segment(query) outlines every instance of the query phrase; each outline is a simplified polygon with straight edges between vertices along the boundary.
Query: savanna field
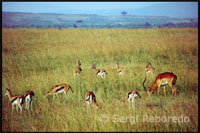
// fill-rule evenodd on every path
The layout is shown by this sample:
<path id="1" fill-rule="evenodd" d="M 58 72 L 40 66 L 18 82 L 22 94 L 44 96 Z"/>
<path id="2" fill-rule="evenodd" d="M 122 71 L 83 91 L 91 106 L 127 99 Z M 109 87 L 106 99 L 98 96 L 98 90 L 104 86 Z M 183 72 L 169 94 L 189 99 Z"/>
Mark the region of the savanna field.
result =
<path id="1" fill-rule="evenodd" d="M 154 29 L 2 29 L 2 130 L 7 132 L 12 131 L 18 132 L 43 131 L 132 131 L 138 132 L 143 131 L 198 131 L 198 28 L 156 28 Z M 145 84 L 146 87 L 150 87 L 158 74 L 165 72 L 172 72 L 177 75 L 177 81 L 175 85 L 177 89 L 177 95 L 173 97 L 171 88 L 166 86 L 167 95 L 165 96 L 162 87 L 158 96 L 156 92 L 148 97 L 143 87 L 143 83 L 145 76 L 145 66 L 148 61 L 155 67 L 154 77 L 149 76 Z M 10 88 L 13 94 L 23 94 L 28 90 L 33 90 L 35 94 L 32 111 L 24 110 L 23 115 L 14 111 L 14 115 L 11 114 L 12 106 L 7 96 L 3 96 L 6 88 Z M 69 92 L 69 97 L 62 93 L 58 94 L 59 99 L 52 96 L 44 97 L 45 94 L 53 85 L 64 83 L 72 85 L 73 93 Z M 137 98 L 136 109 L 129 108 L 127 101 L 127 94 L 132 89 L 137 89 L 142 98 Z M 86 91 L 92 91 L 95 93 L 97 102 L 102 106 L 98 108 L 93 104 L 88 111 L 85 99 Z M 95 72 L 91 68 L 92 64 L 96 64 L 96 68 L 104 68 L 108 73 L 105 80 L 96 76 Z M 82 73 L 78 76 L 74 78 L 74 71 L 77 65 L 77 60 L 81 61 Z M 126 74 L 119 76 L 115 65 L 118 61 L 121 67 L 127 70 Z"/>

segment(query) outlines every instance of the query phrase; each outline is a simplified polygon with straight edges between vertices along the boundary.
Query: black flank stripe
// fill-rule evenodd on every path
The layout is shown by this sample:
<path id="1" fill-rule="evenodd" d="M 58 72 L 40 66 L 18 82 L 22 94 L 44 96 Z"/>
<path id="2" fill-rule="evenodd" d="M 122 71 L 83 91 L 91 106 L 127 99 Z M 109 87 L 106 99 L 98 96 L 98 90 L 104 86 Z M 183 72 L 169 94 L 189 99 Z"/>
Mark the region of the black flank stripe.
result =
<path id="1" fill-rule="evenodd" d="M 128 99 L 129 97 L 129 96 L 131 93 L 130 91 L 128 94 Z"/>
<path id="2" fill-rule="evenodd" d="M 65 86 L 61 87 L 55 91 L 57 92 L 63 89 L 64 87 Z"/>
<path id="3" fill-rule="evenodd" d="M 16 96 L 11 102 L 13 103 L 17 98 Z"/>

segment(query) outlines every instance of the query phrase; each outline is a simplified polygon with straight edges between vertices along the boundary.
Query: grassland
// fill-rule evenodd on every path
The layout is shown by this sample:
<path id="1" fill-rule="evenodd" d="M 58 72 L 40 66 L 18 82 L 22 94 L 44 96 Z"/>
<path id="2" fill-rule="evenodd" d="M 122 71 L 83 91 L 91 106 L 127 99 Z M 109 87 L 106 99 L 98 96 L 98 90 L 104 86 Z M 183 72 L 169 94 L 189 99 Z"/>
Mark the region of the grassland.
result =
<path id="1" fill-rule="evenodd" d="M 170 29 L 64 29 L 60 30 L 56 29 L 2 29 L 2 131 L 9 131 L 26 132 L 29 131 L 191 131 L 198 132 L 198 29 L 194 28 L 189 28 L 175 29 Z M 156 69 L 154 76 L 163 72 L 172 72 L 176 74 L 178 78 L 175 86 L 177 89 L 177 97 L 171 96 L 171 88 L 167 85 L 167 96 L 164 96 L 162 88 L 159 96 L 155 93 L 148 98 L 143 88 L 142 84 L 145 74 L 145 65 L 149 60 Z M 14 94 L 24 94 L 26 90 L 30 89 L 35 92 L 33 107 L 33 111 L 20 114 L 11 115 L 11 104 L 6 96 L 4 96 L 5 88 L 10 88 Z M 63 94 L 59 94 L 60 100 L 50 96 L 45 99 L 44 94 L 53 86 L 62 83 L 69 83 L 75 91 L 68 98 Z M 143 98 L 137 100 L 137 108 L 134 110 L 129 108 L 128 104 L 124 101 L 127 97 L 127 92 L 132 89 L 137 89 Z M 180 122 L 168 121 L 152 122 L 143 120 L 144 114 L 153 117 L 159 116 L 162 117 L 188 117 L 189 121 Z M 102 107 L 100 110 L 93 105 L 91 110 L 87 110 L 85 100 L 85 95 L 87 91 L 92 91 L 95 93 L 97 100 Z M 92 64 L 96 64 L 97 68 L 104 68 L 108 73 L 105 80 L 97 77 L 91 68 Z M 77 63 L 77 59 L 81 61 L 83 71 L 78 77 L 74 78 L 73 73 Z M 122 76 L 117 75 L 115 65 L 116 61 L 120 63 L 120 67 L 127 69 L 127 73 Z M 149 78 L 145 84 L 147 87 L 152 85 L 154 79 Z M 133 124 L 131 117 L 138 117 L 137 121 Z M 148 107 L 147 104 L 157 104 L 162 106 L 156 106 Z"/>

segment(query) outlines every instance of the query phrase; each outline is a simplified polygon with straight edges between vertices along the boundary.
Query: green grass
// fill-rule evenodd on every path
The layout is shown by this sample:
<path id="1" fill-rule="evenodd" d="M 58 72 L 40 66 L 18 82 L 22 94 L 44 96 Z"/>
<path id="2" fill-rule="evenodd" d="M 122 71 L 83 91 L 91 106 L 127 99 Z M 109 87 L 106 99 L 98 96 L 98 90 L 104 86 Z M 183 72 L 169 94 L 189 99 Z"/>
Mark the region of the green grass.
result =
<path id="1" fill-rule="evenodd" d="M 184 28 L 180 29 L 79 29 L 2 29 L 2 35 L 2 131 L 15 131 L 19 132 L 34 131 L 137 131 L 198 131 L 198 29 L 192 28 Z M 145 64 L 149 60 L 156 69 L 154 77 L 158 74 L 164 72 L 172 72 L 177 75 L 177 82 L 175 86 L 177 89 L 177 97 L 171 95 L 171 88 L 166 86 L 167 96 L 164 96 L 162 87 L 159 96 L 155 93 L 148 98 L 146 93 L 143 88 L 142 84 L 145 74 Z M 5 88 L 10 88 L 14 94 L 24 94 L 27 89 L 32 89 L 35 93 L 32 113 L 26 112 L 22 114 L 11 115 L 11 104 L 8 100 L 8 97 L 3 96 L 5 92 Z M 59 94 L 60 100 L 49 96 L 45 99 L 44 94 L 53 86 L 61 83 L 66 83 L 71 85 L 74 91 L 68 98 L 63 94 Z M 154 116 L 178 117 L 180 116 L 189 117 L 190 122 L 182 122 L 176 123 L 171 121 L 167 122 L 143 122 L 143 115 Z M 130 109 L 128 105 L 124 100 L 126 100 L 128 91 L 132 89 L 137 89 L 143 98 L 137 100 L 137 106 L 136 110 Z M 85 100 L 86 91 L 92 91 L 95 93 L 97 100 L 103 108 L 99 109 L 93 106 L 91 110 L 87 110 Z M 108 73 L 105 80 L 97 77 L 91 67 L 95 63 L 97 68 L 104 68 Z M 77 59 L 81 61 L 83 70 L 79 76 L 74 78 L 73 73 L 77 63 Z M 115 66 L 116 62 L 120 62 L 120 67 L 127 69 L 127 73 L 122 76 L 117 75 Z M 110 119 L 104 124 L 99 120 L 102 114 Z M 149 88 L 152 84 L 154 79 L 149 78 L 145 84 Z M 138 121 L 133 124 L 129 118 L 133 116 L 138 116 Z M 163 106 L 146 107 L 148 104 L 158 104 Z"/>

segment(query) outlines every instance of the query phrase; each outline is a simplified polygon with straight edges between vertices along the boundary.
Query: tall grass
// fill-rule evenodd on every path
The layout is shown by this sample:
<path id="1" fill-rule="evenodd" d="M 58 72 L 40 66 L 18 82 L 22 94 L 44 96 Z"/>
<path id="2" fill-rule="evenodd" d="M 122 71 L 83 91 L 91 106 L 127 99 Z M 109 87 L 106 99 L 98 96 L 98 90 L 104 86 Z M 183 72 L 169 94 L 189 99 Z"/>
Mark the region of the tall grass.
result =
<path id="1" fill-rule="evenodd" d="M 61 29 L 2 29 L 2 91 L 4 94 L 6 88 L 10 88 L 14 94 L 23 94 L 26 90 L 30 89 L 35 92 L 33 111 L 22 114 L 11 115 L 11 105 L 7 97 L 2 95 L 2 127 L 3 131 L 198 131 L 198 29 L 192 28 L 186 28 L 174 29 L 169 29 Z M 156 69 L 155 76 L 160 73 L 169 71 L 175 73 L 178 78 L 175 86 L 178 92 L 176 97 L 171 95 L 171 88 L 167 86 L 167 96 L 164 96 L 162 88 L 160 97 L 154 94 L 148 99 L 142 85 L 145 74 L 145 65 L 149 60 Z M 59 94 L 60 100 L 50 96 L 45 99 L 44 94 L 53 86 L 62 83 L 69 83 L 75 91 L 67 97 L 63 94 Z M 154 116 L 178 117 L 182 115 L 189 117 L 190 122 L 180 122 L 176 123 L 170 120 L 169 122 L 143 122 L 143 115 Z M 127 92 L 132 89 L 136 89 L 141 93 L 142 99 L 137 99 L 137 110 L 129 109 L 128 104 L 124 101 L 127 97 Z M 93 91 L 102 109 L 98 109 L 94 105 L 91 110 L 87 110 L 85 100 L 85 95 L 87 91 Z M 97 77 L 91 68 L 92 64 L 96 64 L 97 68 L 104 68 L 108 73 L 105 80 Z M 77 60 L 81 61 L 83 70 L 77 78 L 72 75 L 77 64 Z M 122 76 L 117 75 L 115 66 L 116 62 L 120 62 L 120 67 L 127 69 L 127 73 Z M 138 121 L 133 124 L 128 118 L 132 116 L 138 116 Z M 154 80 L 150 76 L 145 85 L 150 87 Z M 106 122 L 99 121 L 102 115 L 110 119 Z M 158 104 L 162 106 L 147 107 L 146 104 Z"/>

